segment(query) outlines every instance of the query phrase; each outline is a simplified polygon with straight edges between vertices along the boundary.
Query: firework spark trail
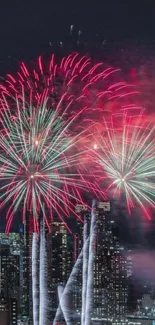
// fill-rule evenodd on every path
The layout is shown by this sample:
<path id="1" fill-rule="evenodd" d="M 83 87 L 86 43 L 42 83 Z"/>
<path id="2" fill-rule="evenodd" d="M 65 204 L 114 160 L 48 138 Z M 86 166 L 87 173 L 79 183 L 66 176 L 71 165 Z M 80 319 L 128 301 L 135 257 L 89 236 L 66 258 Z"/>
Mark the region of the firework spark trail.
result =
<path id="1" fill-rule="evenodd" d="M 85 250 L 85 246 L 89 247 L 89 238 L 87 238 L 87 240 L 78 257 L 73 268 L 71 273 L 67 282 L 60 300 L 60 303 L 57 309 L 55 317 L 53 323 L 53 325 L 56 325 L 57 321 L 58 322 L 61 315 L 61 309 L 62 309 L 64 313 L 65 302 L 65 299 L 70 292 L 72 292 L 72 287 L 76 280 L 76 277 L 79 271 L 80 267 L 82 263 L 83 253 L 84 248 Z M 70 311 L 67 309 L 65 312 L 66 318 L 67 316 L 66 321 L 67 325 L 69 325 L 71 324 Z"/>
<path id="2" fill-rule="evenodd" d="M 152 124 L 144 113 L 140 113 L 136 116 L 131 116 L 126 112 L 122 113 L 117 116 L 121 122 L 118 126 L 115 120 L 115 116 L 112 118 L 110 123 L 105 119 L 101 127 L 101 132 L 99 136 L 96 140 L 98 148 L 97 150 L 93 150 L 94 159 L 98 166 L 99 178 L 104 181 L 104 184 L 109 184 L 107 187 L 107 193 L 110 189 L 114 189 L 114 195 L 124 193 L 126 198 L 127 206 L 129 214 L 131 213 L 131 209 L 137 204 L 142 210 L 146 217 L 150 219 L 150 214 L 147 206 L 155 208 L 155 126 Z"/>
<path id="3" fill-rule="evenodd" d="M 58 295 L 59 303 L 60 305 L 61 298 L 64 290 L 64 286 L 62 285 L 58 285 L 57 292 L 58 290 Z M 64 314 L 62 309 L 61 312 L 63 314 Z M 64 317 L 65 317 L 65 316 L 64 315 Z"/>
<path id="4" fill-rule="evenodd" d="M 72 312 L 70 302 L 71 302 L 70 300 L 71 296 L 70 295 L 70 291 L 68 291 L 63 297 L 63 291 L 64 293 L 65 286 L 60 285 L 58 286 L 58 290 L 59 304 L 61 301 L 60 307 L 65 320 L 66 324 L 71 324 L 72 322 Z M 71 289 L 72 291 L 72 288 Z"/>
<path id="5" fill-rule="evenodd" d="M 123 100 L 137 93 L 135 86 L 121 81 L 110 81 L 121 69 L 105 68 L 102 62 L 93 65 L 91 58 L 81 56 L 77 53 L 72 53 L 57 63 L 53 54 L 49 64 L 43 63 L 42 57 L 38 57 L 38 63 L 30 69 L 22 62 L 16 78 L 8 73 L 5 80 L 0 86 L 0 122 L 1 126 L 0 139 L 0 177 L 1 183 L 0 204 L 1 208 L 9 203 L 6 232 L 9 232 L 14 215 L 20 206 L 23 206 L 23 220 L 25 216 L 25 210 L 33 210 L 34 228 L 38 232 L 37 216 L 40 212 L 44 214 L 41 202 L 44 201 L 46 208 L 55 211 L 61 219 L 62 213 L 66 217 L 75 210 L 72 205 L 68 209 L 68 202 L 76 198 L 72 191 L 73 183 L 77 193 L 88 186 L 93 190 L 93 184 L 82 180 L 80 173 L 84 155 L 83 144 L 87 141 L 86 130 L 94 120 L 101 118 L 99 113 L 110 112 L 122 104 Z M 46 218 L 46 225 L 50 224 L 48 218 Z"/>
<path id="6" fill-rule="evenodd" d="M 94 248 L 96 236 L 96 215 L 95 210 L 96 206 L 96 202 L 97 201 L 93 200 L 92 205 L 91 216 L 90 235 L 89 252 L 88 265 L 88 269 L 87 274 L 88 272 L 87 282 L 86 301 L 85 321 L 85 325 L 91 325 L 91 320 L 93 309 L 93 287 L 94 269 L 94 257 L 95 253 L 94 252 Z"/>
<path id="7" fill-rule="evenodd" d="M 9 231 L 14 213 L 18 210 L 19 206 L 23 203 L 23 220 L 25 216 L 26 207 L 33 211 L 34 223 L 34 227 L 36 231 L 38 230 L 37 221 L 37 216 L 40 209 L 45 216 L 41 198 L 48 208 L 52 207 L 60 215 L 60 219 L 62 210 L 66 217 L 68 215 L 68 199 L 76 199 L 72 193 L 72 188 L 79 190 L 85 187 L 84 181 L 80 181 L 80 174 L 75 169 L 76 163 L 79 167 L 79 161 L 82 161 L 82 152 L 77 152 L 76 146 L 80 141 L 80 135 L 71 137 L 68 132 L 71 121 L 67 122 L 60 121 L 60 118 L 56 111 L 45 111 L 46 99 L 43 106 L 37 108 L 37 111 L 34 111 L 31 123 L 30 124 L 26 117 L 32 114 L 30 106 L 27 110 L 17 110 L 17 119 L 12 122 L 10 110 L 5 109 L 2 113 L 5 129 L 8 133 L 7 137 L 2 129 L 1 136 L 1 146 L 3 153 L 0 154 L 0 174 L 3 181 L 1 199 L 1 208 L 10 200 L 13 200 L 7 214 L 7 222 L 6 231 Z M 73 212 L 72 204 L 70 204 L 69 212 Z M 67 193 L 64 185 L 67 185 Z M 64 209 L 62 208 L 63 203 Z"/>
<path id="8" fill-rule="evenodd" d="M 86 217 L 84 218 L 83 235 L 83 258 L 82 275 L 82 302 L 81 319 L 81 324 L 84 325 L 85 323 L 85 316 L 86 298 L 87 280 L 88 256 L 88 245 L 85 244 L 88 238 L 88 225 Z"/>
<path id="9" fill-rule="evenodd" d="M 47 260 L 46 243 L 45 236 L 44 225 L 41 226 L 40 235 L 40 269 L 39 286 L 40 292 L 39 311 L 39 325 L 48 325 L 48 302 L 47 283 Z"/>
<path id="10" fill-rule="evenodd" d="M 39 325 L 39 289 L 39 283 L 38 278 L 39 274 L 38 265 L 38 235 L 37 233 L 33 233 L 32 248 L 32 288 L 33 306 L 33 324 L 35 325 Z"/>

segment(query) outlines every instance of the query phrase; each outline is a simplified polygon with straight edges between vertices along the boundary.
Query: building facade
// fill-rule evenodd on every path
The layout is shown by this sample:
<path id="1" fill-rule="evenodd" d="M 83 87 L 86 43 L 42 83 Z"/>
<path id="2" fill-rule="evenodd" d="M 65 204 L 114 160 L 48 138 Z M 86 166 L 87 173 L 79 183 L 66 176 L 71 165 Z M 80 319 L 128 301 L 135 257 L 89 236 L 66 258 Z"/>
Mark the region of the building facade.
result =
<path id="1" fill-rule="evenodd" d="M 115 234 L 115 224 L 113 220 L 111 215 L 111 211 L 110 202 L 102 202 L 97 202 L 96 215 L 96 247 L 94 269 L 94 317 L 101 319 L 104 318 L 108 321 L 122 323 L 126 323 L 127 307 L 128 290 L 127 283 L 127 260 L 126 253 L 123 247 L 121 247 L 117 238 Z"/>
<path id="2" fill-rule="evenodd" d="M 52 230 L 51 233 L 47 234 L 47 243 L 48 265 L 48 295 L 50 298 L 50 307 L 51 305 L 49 317 L 51 320 L 54 318 L 59 302 L 60 294 L 61 290 L 65 285 L 69 277 L 74 264 L 74 238 L 73 234 L 68 231 L 66 227 L 63 223 L 59 221 L 52 222 L 51 227 Z"/>
<path id="3" fill-rule="evenodd" d="M 2 323 L 6 324 L 10 324 L 17 325 L 17 316 L 20 312 L 20 253 L 22 244 L 22 240 L 19 234 L 13 233 L 8 234 L 0 233 L 0 319 Z"/>
<path id="4" fill-rule="evenodd" d="M 119 242 L 115 234 L 115 224 L 112 218 L 110 202 L 106 201 L 101 201 L 96 203 L 96 239 L 94 245 L 95 255 L 94 266 L 93 311 L 93 319 L 103 319 L 110 322 L 126 323 L 127 309 L 128 287 L 127 279 L 132 271 L 132 265 L 130 258 L 130 254 L 124 248 L 120 246 Z M 79 213 L 84 221 L 86 217 L 88 225 L 88 230 L 90 227 L 90 215 L 85 206 L 78 205 L 75 212 Z M 83 242 L 83 230 L 81 230 L 79 240 L 82 248 Z M 80 305 L 75 308 L 80 309 L 81 303 L 81 293 L 80 291 L 79 304 Z M 80 284 L 82 287 L 82 278 Z"/>

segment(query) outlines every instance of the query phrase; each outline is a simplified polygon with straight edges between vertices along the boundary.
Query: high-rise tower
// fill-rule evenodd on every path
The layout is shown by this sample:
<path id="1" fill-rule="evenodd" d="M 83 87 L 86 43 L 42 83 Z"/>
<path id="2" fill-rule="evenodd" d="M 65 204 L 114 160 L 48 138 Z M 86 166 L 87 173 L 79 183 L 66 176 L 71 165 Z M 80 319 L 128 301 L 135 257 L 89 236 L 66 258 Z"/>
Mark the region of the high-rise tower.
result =
<path id="1" fill-rule="evenodd" d="M 98 202 L 96 212 L 96 248 L 94 270 L 94 316 L 99 318 L 103 318 L 110 321 L 115 322 L 126 323 L 127 303 L 127 260 L 124 248 L 120 246 L 119 242 L 114 232 L 114 222 L 112 218 L 110 207 L 110 202 Z"/>
<path id="2" fill-rule="evenodd" d="M 20 254 L 21 246 L 22 242 L 19 234 L 11 233 L 8 234 L 0 233 L 0 315 L 0 322 L 3 324 L 17 324 L 17 314 L 21 311 L 19 310 L 20 302 Z"/>
<path id="3" fill-rule="evenodd" d="M 129 273 L 129 267 L 127 261 L 126 253 L 123 247 L 120 246 L 119 241 L 114 232 L 115 224 L 112 217 L 111 212 L 111 207 L 109 201 L 98 201 L 96 207 L 96 238 L 94 246 L 95 254 L 94 268 L 93 299 L 93 317 L 100 319 L 103 319 L 115 322 L 115 320 L 122 323 L 126 321 L 127 305 L 127 295 L 128 291 L 127 284 L 127 270 Z M 78 204 L 76 212 L 80 213 L 82 219 L 87 218 L 88 226 L 88 230 L 90 225 L 90 213 L 86 211 L 84 206 Z M 81 230 L 78 240 L 81 244 L 81 248 L 83 244 L 83 224 Z M 81 305 L 81 299 L 79 299 L 79 309 Z M 80 295 L 81 298 L 81 292 Z"/>
<path id="4" fill-rule="evenodd" d="M 59 221 L 54 221 L 51 225 L 52 232 L 47 235 L 48 264 L 48 269 L 49 279 L 48 292 L 51 302 L 50 301 L 51 309 L 51 313 L 50 318 L 52 319 L 55 315 L 55 313 L 59 303 L 58 291 L 60 287 L 63 288 L 66 283 L 68 279 L 74 264 L 74 235 L 67 230 L 66 225 Z"/>

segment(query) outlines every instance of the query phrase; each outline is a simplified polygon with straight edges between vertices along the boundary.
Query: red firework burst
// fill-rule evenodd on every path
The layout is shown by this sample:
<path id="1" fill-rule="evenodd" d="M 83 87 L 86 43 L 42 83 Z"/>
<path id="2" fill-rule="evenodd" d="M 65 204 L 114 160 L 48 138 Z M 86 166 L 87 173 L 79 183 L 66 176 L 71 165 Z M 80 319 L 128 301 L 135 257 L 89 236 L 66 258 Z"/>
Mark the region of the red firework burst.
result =
<path id="1" fill-rule="evenodd" d="M 82 201 L 80 191 L 84 189 L 98 193 L 98 187 L 85 179 L 81 171 L 86 160 L 84 146 L 87 139 L 92 121 L 100 119 L 102 113 L 110 112 L 123 104 L 126 97 L 137 93 L 134 86 L 121 81 L 115 81 L 115 75 L 120 70 L 109 67 L 105 69 L 103 63 L 94 64 L 90 58 L 75 53 L 63 58 L 57 65 L 54 54 L 47 67 L 41 62 L 43 58 L 39 57 L 36 69 L 28 69 L 24 63 L 21 64 L 17 77 L 7 74 L 5 81 L 0 87 L 1 94 L 0 99 L 1 105 L 0 110 L 1 128 L 0 137 L 1 151 L 0 155 L 1 207 L 10 202 L 10 207 L 7 213 L 7 224 L 6 231 L 9 231 L 14 215 L 22 205 L 24 222 L 26 210 L 32 211 L 35 231 L 38 229 L 38 215 L 42 213 L 48 226 L 54 211 L 63 221 L 66 216 L 75 213 L 72 200 Z M 46 216 L 47 208 L 51 217 Z"/>

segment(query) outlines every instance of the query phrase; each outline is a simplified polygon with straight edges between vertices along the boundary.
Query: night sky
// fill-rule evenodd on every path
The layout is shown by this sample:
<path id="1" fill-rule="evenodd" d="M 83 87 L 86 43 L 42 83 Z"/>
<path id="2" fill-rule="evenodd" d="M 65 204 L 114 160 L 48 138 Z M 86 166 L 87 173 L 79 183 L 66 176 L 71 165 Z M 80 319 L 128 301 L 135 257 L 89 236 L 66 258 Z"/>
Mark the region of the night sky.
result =
<path id="1" fill-rule="evenodd" d="M 125 0 L 82 0 L 36 0 L 1 0 L 0 5 L 0 75 L 5 75 L 6 72 L 15 71 L 18 69 L 18 62 L 22 60 L 33 60 L 41 54 L 45 55 L 49 55 L 59 47 L 59 41 L 63 42 L 65 49 L 69 51 L 75 47 L 78 37 L 78 31 L 81 30 L 80 43 L 79 50 L 84 45 L 87 51 L 92 48 L 97 57 L 100 52 L 108 61 L 120 66 L 125 64 L 131 66 L 142 61 L 145 63 L 150 57 L 154 56 L 155 50 L 155 21 L 154 17 L 155 11 L 155 1 Z M 146 222 L 133 217 L 130 222 L 128 216 L 126 219 L 118 213 L 116 217 L 118 221 L 121 241 L 125 243 L 133 243 L 137 246 L 145 243 L 147 247 L 155 247 L 155 233 L 153 229 L 154 220 L 151 226 Z M 74 24 L 74 31 L 72 36 L 70 36 L 70 26 Z M 125 54 L 121 53 L 125 50 Z"/>
<path id="2" fill-rule="evenodd" d="M 56 46 L 61 41 L 70 46 L 72 41 L 74 43 L 76 36 L 71 39 L 69 35 L 70 25 L 74 25 L 76 31 L 81 30 L 82 34 L 80 39 L 81 43 L 86 40 L 92 44 L 105 42 L 105 50 L 112 47 L 112 51 L 119 52 L 122 48 L 131 48 L 133 45 L 137 52 L 139 47 L 143 46 L 146 48 L 154 48 L 155 40 L 154 32 L 155 28 L 154 11 L 155 13 L 155 4 L 153 0 L 143 1 L 135 0 L 137 1 L 107 0 L 88 0 L 90 1 L 82 0 L 75 1 L 71 0 L 16 0 L 1 0 L 0 5 L 0 73 L 2 74 L 11 69 L 10 65 L 15 66 L 16 62 L 8 58 L 12 57 L 18 60 L 25 60 L 32 59 L 42 53 L 50 53 Z M 141 56 L 146 54 L 141 52 Z"/>

